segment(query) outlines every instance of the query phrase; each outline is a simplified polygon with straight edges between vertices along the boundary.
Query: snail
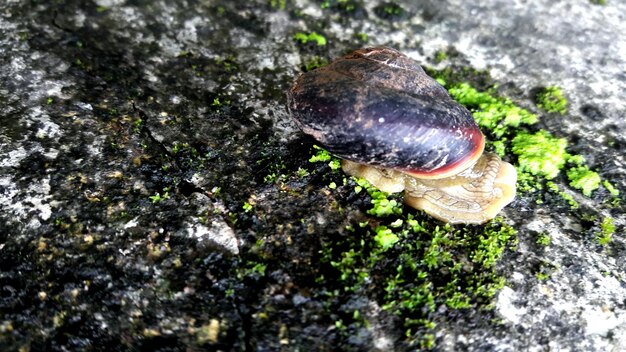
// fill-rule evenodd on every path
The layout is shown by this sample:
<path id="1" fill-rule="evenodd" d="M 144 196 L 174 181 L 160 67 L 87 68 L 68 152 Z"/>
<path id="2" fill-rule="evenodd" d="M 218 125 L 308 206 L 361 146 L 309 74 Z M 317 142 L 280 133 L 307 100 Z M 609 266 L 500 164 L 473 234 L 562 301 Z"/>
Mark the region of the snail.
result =
<path id="1" fill-rule="evenodd" d="M 404 200 L 411 207 L 422 210 L 441 221 L 452 223 L 482 224 L 493 218 L 515 198 L 517 176 L 515 168 L 492 153 L 484 153 L 485 138 L 469 111 L 451 98 L 445 89 L 425 73 L 417 63 L 398 51 L 387 47 L 378 47 L 357 50 L 333 61 L 328 65 L 300 75 L 287 93 L 289 113 L 303 132 L 311 136 L 331 153 L 342 159 L 342 169 L 349 175 L 364 178 L 382 191 L 390 193 L 405 191 Z"/>

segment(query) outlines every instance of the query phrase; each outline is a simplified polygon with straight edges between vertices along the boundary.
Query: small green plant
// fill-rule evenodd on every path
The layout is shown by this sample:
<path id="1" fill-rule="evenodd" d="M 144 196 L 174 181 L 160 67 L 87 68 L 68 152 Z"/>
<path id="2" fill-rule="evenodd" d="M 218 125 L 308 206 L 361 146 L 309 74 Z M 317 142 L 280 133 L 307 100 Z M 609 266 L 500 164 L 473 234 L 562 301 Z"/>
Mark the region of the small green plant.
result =
<path id="1" fill-rule="evenodd" d="M 543 246 L 548 246 L 551 242 L 551 238 L 549 234 L 545 233 L 540 233 L 537 238 L 536 243 Z"/>
<path id="2" fill-rule="evenodd" d="M 571 209 L 575 209 L 579 208 L 579 205 L 577 201 L 569 194 L 561 190 L 557 184 L 552 181 L 547 181 L 546 184 L 547 188 L 551 191 L 557 194 L 563 199 L 567 202 L 569 203 Z"/>
<path id="3" fill-rule="evenodd" d="M 153 196 L 149 196 L 149 198 L 152 202 L 153 203 L 157 203 L 170 198 L 169 195 L 169 194 L 166 190 L 162 195 L 158 192 L 154 195 Z"/>
<path id="4" fill-rule="evenodd" d="M 600 232 L 596 233 L 596 239 L 597 243 L 603 246 L 608 245 L 611 241 L 616 228 L 615 229 L 614 221 L 612 217 L 604 217 L 600 225 Z"/>
<path id="5" fill-rule="evenodd" d="M 614 187 L 608 180 L 604 180 L 602 183 L 602 184 L 609 193 L 614 197 L 620 196 L 618 195 L 620 194 L 619 190 Z"/>
<path id="6" fill-rule="evenodd" d="M 435 53 L 434 62 L 438 64 L 444 61 L 448 58 L 448 54 L 444 51 L 442 50 L 440 50 Z"/>
<path id="7" fill-rule="evenodd" d="M 314 42 L 319 46 L 323 46 L 327 44 L 327 41 L 325 37 L 315 32 L 307 33 L 309 34 L 302 32 L 297 32 L 293 37 L 294 40 L 298 41 L 302 44 L 306 44 L 310 42 Z"/>
<path id="8" fill-rule="evenodd" d="M 133 121 L 133 132 L 135 133 L 139 133 L 141 130 L 141 126 L 142 128 L 143 120 L 140 118 L 138 118 Z"/>
<path id="9" fill-rule="evenodd" d="M 580 166 L 569 169 L 567 172 L 568 179 L 570 180 L 570 186 L 571 186 L 577 189 L 580 189 L 585 196 L 589 197 L 593 191 L 599 188 L 601 183 L 601 179 L 599 175 L 595 172 L 590 170 L 587 166 Z"/>
<path id="10" fill-rule="evenodd" d="M 545 281 L 550 278 L 550 273 L 538 272 L 536 275 L 537 279 L 540 281 Z"/>
<path id="11" fill-rule="evenodd" d="M 388 194 L 379 190 L 363 178 L 353 178 L 358 186 L 354 188 L 356 193 L 360 193 L 361 189 L 365 188 L 372 199 L 371 200 L 372 208 L 367 211 L 368 214 L 380 217 L 384 217 L 395 214 L 402 214 L 402 205 L 398 203 L 395 199 L 388 199 Z"/>
<path id="12" fill-rule="evenodd" d="M 390 229 L 385 226 L 379 226 L 374 229 L 375 233 L 374 240 L 379 247 L 384 251 L 392 247 L 395 243 L 399 241 L 399 237 Z"/>
<path id="13" fill-rule="evenodd" d="M 275 173 L 273 173 L 266 175 L 264 178 L 264 182 L 267 183 L 274 183 L 278 178 L 280 176 Z"/>
<path id="14" fill-rule="evenodd" d="M 368 36 L 367 34 L 362 32 L 357 32 L 359 33 L 355 33 L 354 36 L 355 38 L 362 42 L 367 42 L 368 40 Z"/>
<path id="15" fill-rule="evenodd" d="M 317 150 L 316 154 L 312 156 L 309 160 L 309 162 L 313 163 L 320 162 L 326 162 L 331 160 L 331 156 L 329 152 L 326 150 L 314 144 L 313 148 Z"/>
<path id="16" fill-rule="evenodd" d="M 286 8 L 286 4 L 287 0 L 269 0 L 269 4 L 272 9 L 278 9 L 283 10 Z"/>
<path id="17" fill-rule="evenodd" d="M 318 56 L 314 56 L 314 57 L 308 60 L 304 63 L 304 71 L 306 72 L 311 71 L 317 68 L 325 66 L 328 62 L 320 57 Z"/>
<path id="18" fill-rule="evenodd" d="M 549 132 L 542 130 L 535 133 L 521 132 L 512 140 L 512 151 L 518 156 L 518 160 L 521 170 L 531 173 L 533 175 L 545 177 L 547 179 L 552 179 L 556 177 L 566 161 L 567 156 L 566 151 L 567 142 L 565 139 L 553 137 Z"/>
<path id="19" fill-rule="evenodd" d="M 537 122 L 537 116 L 524 109 L 519 107 L 509 100 L 495 97 L 488 92 L 480 92 L 466 83 L 461 83 L 451 87 L 449 90 L 450 95 L 461 104 L 471 109 L 474 117 L 480 127 L 490 130 L 496 138 L 500 138 L 508 132 L 511 127 L 517 127 L 523 124 L 530 125 Z"/>
<path id="20" fill-rule="evenodd" d="M 390 16 L 397 16 L 401 15 L 404 11 L 402 7 L 401 7 L 397 4 L 393 3 L 389 3 L 385 5 L 384 5 L 382 9 L 382 11 L 386 14 Z"/>
<path id="21" fill-rule="evenodd" d="M 567 111 L 567 100 L 564 95 L 562 91 L 559 87 L 553 86 L 549 86 L 540 89 L 537 93 L 535 97 L 536 104 L 539 108 L 548 112 L 555 113 L 565 114 Z"/>
<path id="22" fill-rule="evenodd" d="M 309 174 L 308 170 L 307 170 L 303 168 L 299 167 L 297 171 L 296 170 L 296 174 L 298 178 L 302 178 L 308 176 Z"/>

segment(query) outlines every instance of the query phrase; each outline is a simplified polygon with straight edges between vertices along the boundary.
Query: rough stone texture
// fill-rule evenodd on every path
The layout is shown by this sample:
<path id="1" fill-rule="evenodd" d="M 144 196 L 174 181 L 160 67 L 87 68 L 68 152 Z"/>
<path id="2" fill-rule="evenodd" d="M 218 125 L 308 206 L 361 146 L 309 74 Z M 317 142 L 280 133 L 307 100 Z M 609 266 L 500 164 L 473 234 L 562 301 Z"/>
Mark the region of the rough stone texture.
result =
<path id="1" fill-rule="evenodd" d="M 4 0 L 0 7 L 0 350 L 56 350 L 214 350 L 402 349 L 403 330 L 379 305 L 375 292 L 358 298 L 338 293 L 341 307 L 327 307 L 314 280 L 325 270 L 319 263 L 320 250 L 344 233 L 341 229 L 364 219 L 364 204 L 346 189 L 329 193 L 323 172 L 308 163 L 312 141 L 299 133 L 285 111 L 285 91 L 310 57 L 333 58 L 361 46 L 392 45 L 424 65 L 443 67 L 451 62 L 434 63 L 435 51 L 452 48 L 460 54 L 452 62 L 490 71 L 503 95 L 534 111 L 532 90 L 549 84 L 562 87 L 570 102 L 568 115 L 541 115 L 540 127 L 569 140 L 571 152 L 584 155 L 589 165 L 625 193 L 626 39 L 626 4 L 616 0 L 599 7 L 587 1 L 481 1 L 479 6 L 466 1 L 399 2 L 406 12 L 390 19 L 380 14 L 379 2 L 369 2 L 351 17 L 308 0 L 288 1 L 285 10 L 259 2 L 93 0 L 28 1 Z M 535 197 L 522 195 L 504 214 L 519 232 L 519 246 L 498 264 L 508 283 L 498 296 L 493 311 L 473 308 L 463 313 L 436 312 L 437 350 L 556 350 L 615 351 L 626 350 L 626 253 L 624 205 L 610 206 L 602 189 L 589 199 L 567 187 L 565 177 L 556 180 L 581 204 L 581 211 L 569 212 L 557 198 L 537 205 Z M 599 227 L 585 215 L 614 217 L 617 231 L 608 247 L 598 246 L 593 238 Z M 346 338 L 336 324 L 338 316 L 348 316 L 357 308 L 370 324 Z M 297 31 L 319 31 L 329 40 L 327 46 L 299 45 L 291 38 Z M 281 184 L 266 182 L 267 176 L 293 174 L 301 167 L 310 171 L 306 178 L 286 177 Z M 553 243 L 545 247 L 535 244 L 538 233 L 549 233 Z M 553 268 L 548 280 L 536 280 L 538 269 Z M 367 33 L 367 44 L 355 39 L 355 33 Z"/>

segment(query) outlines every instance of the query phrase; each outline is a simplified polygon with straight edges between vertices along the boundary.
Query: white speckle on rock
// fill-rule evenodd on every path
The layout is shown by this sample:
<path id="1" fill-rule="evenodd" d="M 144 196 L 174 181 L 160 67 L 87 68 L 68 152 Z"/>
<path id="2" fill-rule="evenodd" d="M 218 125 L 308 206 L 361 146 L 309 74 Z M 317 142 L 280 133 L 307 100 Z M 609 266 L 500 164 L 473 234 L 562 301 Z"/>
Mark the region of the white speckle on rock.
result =
<path id="1" fill-rule="evenodd" d="M 514 304 L 514 302 L 517 298 L 515 292 L 509 287 L 505 286 L 498 295 L 496 306 L 497 312 L 504 318 L 510 322 L 514 324 L 519 324 L 521 319 L 524 314 L 526 314 L 526 310 L 522 308 L 517 308 Z"/>
<path id="2" fill-rule="evenodd" d="M 25 149 L 21 146 L 20 147 L 14 150 L 9 151 L 7 155 L 9 157 L 6 157 L 2 160 L 0 160 L 0 167 L 16 167 L 19 165 L 20 161 L 27 157 L 28 154 Z"/>
<path id="3" fill-rule="evenodd" d="M 600 307 L 589 307 L 582 312 L 582 317 L 586 323 L 586 334 L 589 335 L 598 334 L 596 335 L 606 336 L 609 332 L 620 324 L 626 324 L 626 320 L 618 318 L 613 312 L 607 309 L 603 309 Z"/>
<path id="4" fill-rule="evenodd" d="M 213 220 L 209 226 L 199 223 L 185 223 L 185 227 L 181 231 L 182 234 L 196 238 L 201 245 L 211 246 L 212 245 L 216 245 L 221 248 L 225 249 L 229 252 L 236 255 L 239 254 L 238 244 L 238 240 L 234 231 L 223 220 L 219 219 L 220 220 Z"/>
<path id="5" fill-rule="evenodd" d="M 103 7 L 110 7 L 123 5 L 126 1 L 127 0 L 95 0 L 95 2 L 98 6 Z"/>
<path id="6" fill-rule="evenodd" d="M 84 110 L 91 111 L 93 111 L 93 106 L 91 104 L 82 102 L 77 102 L 79 103 L 74 104 L 78 107 Z"/>
<path id="7" fill-rule="evenodd" d="M 29 116 L 31 121 L 39 123 L 38 128 L 35 134 L 37 138 L 53 138 L 57 137 L 61 135 L 61 131 L 60 126 L 51 120 L 49 115 L 43 112 L 42 108 L 40 106 L 36 106 L 31 109 Z"/>
<path id="8" fill-rule="evenodd" d="M 525 278 L 525 276 L 521 273 L 516 271 L 512 274 L 511 279 L 517 282 L 523 282 Z"/>
<path id="9" fill-rule="evenodd" d="M 301 12 L 303 15 L 310 16 L 315 18 L 319 18 L 323 16 L 323 13 L 321 8 L 316 4 L 311 2 L 312 3 L 303 2 L 305 3 L 302 3 L 303 8 L 301 8 Z"/>
<path id="10" fill-rule="evenodd" d="M 123 228 L 126 229 L 133 228 L 138 226 L 138 217 L 136 217 L 134 218 L 125 224 Z"/>

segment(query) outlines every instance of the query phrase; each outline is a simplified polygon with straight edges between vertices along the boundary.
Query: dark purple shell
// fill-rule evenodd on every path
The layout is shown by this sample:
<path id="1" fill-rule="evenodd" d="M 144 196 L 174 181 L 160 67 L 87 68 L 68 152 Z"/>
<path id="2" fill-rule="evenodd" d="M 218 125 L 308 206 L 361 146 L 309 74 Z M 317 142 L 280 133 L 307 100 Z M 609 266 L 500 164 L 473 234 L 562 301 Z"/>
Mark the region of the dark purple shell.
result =
<path id="1" fill-rule="evenodd" d="M 331 152 L 339 157 L 359 163 L 397 169 L 426 177 L 444 177 L 456 174 L 480 157 L 484 147 L 484 138 L 470 112 L 451 98 L 445 89 L 425 73 L 421 67 L 401 53 L 391 48 L 381 47 L 358 50 L 334 61 L 327 66 L 300 75 L 288 93 L 288 105 L 290 113 L 304 132 L 310 135 Z"/>

